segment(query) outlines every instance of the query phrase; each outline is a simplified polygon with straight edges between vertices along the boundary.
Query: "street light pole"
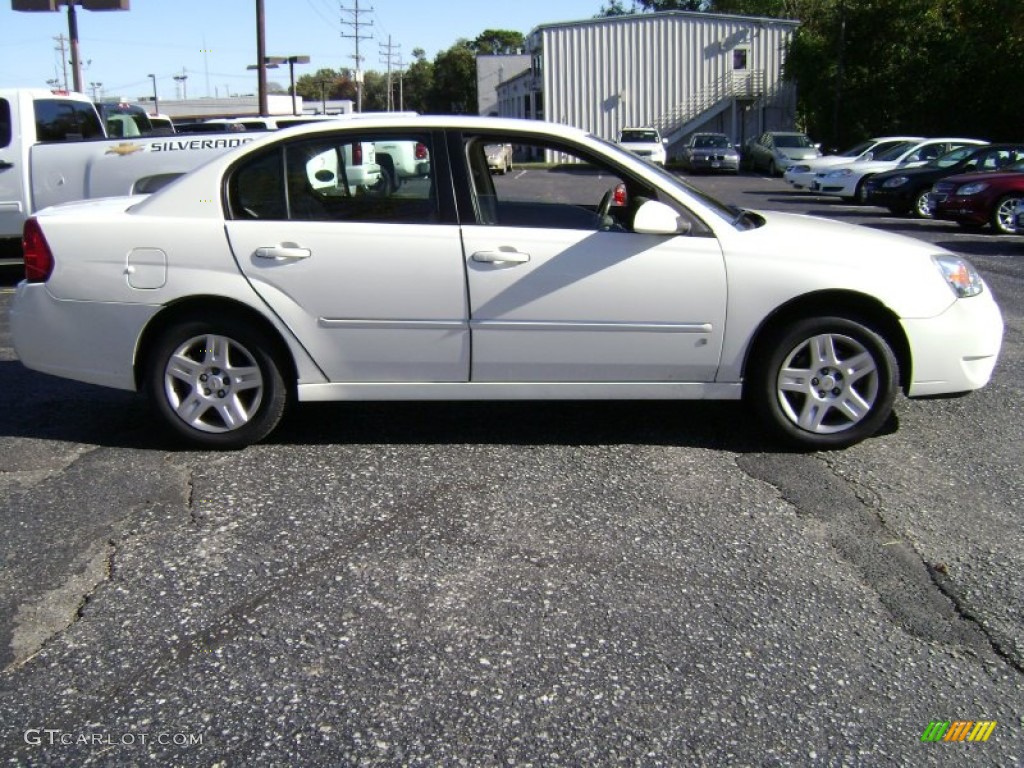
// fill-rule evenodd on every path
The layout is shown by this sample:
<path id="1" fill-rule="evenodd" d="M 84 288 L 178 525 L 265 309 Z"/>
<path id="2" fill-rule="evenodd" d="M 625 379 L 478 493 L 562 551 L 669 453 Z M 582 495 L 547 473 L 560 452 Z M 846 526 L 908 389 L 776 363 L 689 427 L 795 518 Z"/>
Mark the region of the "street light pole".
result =
<path id="1" fill-rule="evenodd" d="M 259 116 L 267 116 L 268 112 L 265 42 L 265 17 L 264 0 L 256 0 L 257 47 L 258 91 L 258 102 Z"/>
<path id="2" fill-rule="evenodd" d="M 155 74 L 149 74 L 148 77 L 151 78 L 153 86 L 154 113 L 155 114 L 159 114 L 159 106 L 157 93 L 157 89 L 156 78 Z"/>

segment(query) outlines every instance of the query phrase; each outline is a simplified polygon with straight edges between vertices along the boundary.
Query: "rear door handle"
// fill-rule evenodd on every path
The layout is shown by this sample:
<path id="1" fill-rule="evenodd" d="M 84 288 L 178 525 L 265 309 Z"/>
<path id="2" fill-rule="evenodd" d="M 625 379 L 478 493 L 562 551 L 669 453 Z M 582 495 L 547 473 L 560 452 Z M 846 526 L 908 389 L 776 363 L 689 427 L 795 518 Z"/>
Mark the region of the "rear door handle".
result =
<path id="1" fill-rule="evenodd" d="M 312 255 L 310 249 L 300 247 L 293 243 L 283 243 L 276 246 L 259 247 L 255 250 L 254 254 L 256 258 L 279 261 L 282 260 L 299 260 L 308 258 Z"/>
<path id="2" fill-rule="evenodd" d="M 482 251 L 473 253 L 471 257 L 474 261 L 488 263 L 527 263 L 530 259 L 531 255 L 513 250 L 501 250 L 497 251 Z"/>
<path id="3" fill-rule="evenodd" d="M 6 170 L 14 167 L 14 163 L 6 161 L 0 160 L 0 170 Z"/>

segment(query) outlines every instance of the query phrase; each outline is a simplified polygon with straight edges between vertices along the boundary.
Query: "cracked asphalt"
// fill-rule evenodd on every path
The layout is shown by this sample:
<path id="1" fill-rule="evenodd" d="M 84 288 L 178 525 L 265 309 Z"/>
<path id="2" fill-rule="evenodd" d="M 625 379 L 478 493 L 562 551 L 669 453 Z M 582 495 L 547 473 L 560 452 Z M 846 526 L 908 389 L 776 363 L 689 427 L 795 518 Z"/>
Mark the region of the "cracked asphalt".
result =
<path id="1" fill-rule="evenodd" d="M 30 373 L 15 361 L 7 325 L 10 290 L 0 291 L 0 380 L 6 403 L 0 414 L 0 761 L 10 765 L 173 766 L 566 766 L 1019 765 L 1024 752 L 1024 540 L 1021 511 L 1024 238 L 965 234 L 936 222 L 912 222 L 785 191 L 781 181 L 742 176 L 695 179 L 712 193 L 750 207 L 804 211 L 911 234 L 966 254 L 980 267 L 1002 306 L 1007 325 L 1003 356 L 991 386 L 964 399 L 897 402 L 897 426 L 851 450 L 813 455 L 780 453 L 763 439 L 742 407 L 733 403 L 310 404 L 293 411 L 268 443 L 230 454 L 178 450 L 158 431 L 142 398 Z M 987 743 L 923 743 L 920 737 L 932 721 L 997 721 Z"/>

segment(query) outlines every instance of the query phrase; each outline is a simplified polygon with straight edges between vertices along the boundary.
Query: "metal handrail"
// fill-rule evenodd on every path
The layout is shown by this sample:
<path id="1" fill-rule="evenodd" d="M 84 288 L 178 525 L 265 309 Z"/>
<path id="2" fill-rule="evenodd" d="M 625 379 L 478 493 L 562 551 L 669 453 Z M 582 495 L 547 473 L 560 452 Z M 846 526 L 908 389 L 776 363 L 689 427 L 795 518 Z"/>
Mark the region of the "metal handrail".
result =
<path id="1" fill-rule="evenodd" d="M 743 75 L 730 72 L 714 81 L 706 88 L 697 92 L 665 114 L 653 120 L 654 127 L 658 128 L 663 136 L 671 134 L 681 126 L 729 99 L 738 98 L 750 98 L 764 101 L 768 95 L 765 88 L 765 74 L 763 70 L 756 70 Z M 770 91 L 772 97 L 778 91 L 778 85 L 774 84 Z"/>

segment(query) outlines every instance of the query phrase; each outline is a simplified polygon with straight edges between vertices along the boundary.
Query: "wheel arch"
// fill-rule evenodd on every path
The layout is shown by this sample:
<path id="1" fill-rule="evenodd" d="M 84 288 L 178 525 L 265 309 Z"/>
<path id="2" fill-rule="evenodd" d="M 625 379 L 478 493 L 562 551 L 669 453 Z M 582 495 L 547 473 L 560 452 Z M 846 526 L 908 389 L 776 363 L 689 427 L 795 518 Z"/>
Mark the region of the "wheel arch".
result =
<path id="1" fill-rule="evenodd" d="M 906 392 L 912 377 L 912 359 L 909 342 L 896 314 L 876 298 L 859 292 L 847 290 L 825 290 L 796 297 L 778 307 L 764 319 L 755 332 L 745 354 L 742 368 L 745 394 L 750 377 L 748 371 L 762 353 L 767 342 L 779 329 L 798 320 L 810 317 L 839 316 L 859 322 L 871 328 L 887 342 L 896 358 L 899 368 L 899 385 Z"/>
<path id="2" fill-rule="evenodd" d="M 277 328 L 263 315 L 251 307 L 239 301 L 219 296 L 193 296 L 169 304 L 150 320 L 141 334 L 137 344 L 134 368 L 136 388 L 141 389 L 145 384 L 145 374 L 150 355 L 161 334 L 176 323 L 188 320 L 208 320 L 227 317 L 249 323 L 265 335 L 273 346 L 273 354 L 281 367 L 281 373 L 288 388 L 294 393 L 298 378 L 298 368 L 288 345 Z"/>

